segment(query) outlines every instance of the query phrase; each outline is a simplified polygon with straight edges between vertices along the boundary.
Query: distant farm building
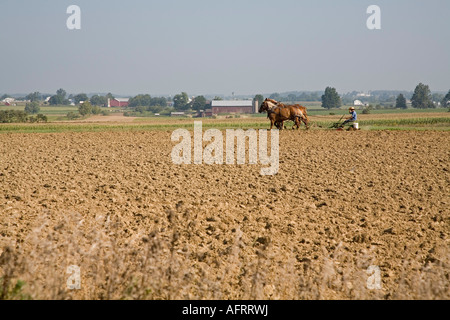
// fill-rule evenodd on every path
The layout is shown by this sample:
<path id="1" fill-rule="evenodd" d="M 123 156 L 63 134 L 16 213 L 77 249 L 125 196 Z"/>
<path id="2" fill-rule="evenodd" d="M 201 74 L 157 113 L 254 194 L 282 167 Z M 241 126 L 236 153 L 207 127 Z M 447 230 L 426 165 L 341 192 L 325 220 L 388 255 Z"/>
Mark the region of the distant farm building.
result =
<path id="1" fill-rule="evenodd" d="M 15 100 L 14 98 L 13 98 L 5 98 L 5 99 L 1 101 L 7 106 L 16 105 L 14 104 Z"/>
<path id="2" fill-rule="evenodd" d="M 171 112 L 171 116 L 174 117 L 183 117 L 187 115 L 183 112 Z"/>
<path id="3" fill-rule="evenodd" d="M 129 99 L 127 98 L 115 98 L 113 99 L 108 99 L 107 107 L 127 107 L 129 104 Z"/>
<path id="4" fill-rule="evenodd" d="M 213 116 L 212 109 L 207 109 L 205 110 L 201 110 L 197 113 L 197 117 L 209 117 Z"/>
<path id="5" fill-rule="evenodd" d="M 368 106 L 367 102 L 366 104 L 359 100 L 355 100 L 353 105 L 356 106 Z"/>
<path id="6" fill-rule="evenodd" d="M 258 112 L 258 107 L 257 102 L 253 102 L 252 100 L 233 100 L 229 101 L 221 100 L 215 100 L 211 102 L 211 108 L 212 114 L 223 114 L 230 113 L 249 114 Z"/>

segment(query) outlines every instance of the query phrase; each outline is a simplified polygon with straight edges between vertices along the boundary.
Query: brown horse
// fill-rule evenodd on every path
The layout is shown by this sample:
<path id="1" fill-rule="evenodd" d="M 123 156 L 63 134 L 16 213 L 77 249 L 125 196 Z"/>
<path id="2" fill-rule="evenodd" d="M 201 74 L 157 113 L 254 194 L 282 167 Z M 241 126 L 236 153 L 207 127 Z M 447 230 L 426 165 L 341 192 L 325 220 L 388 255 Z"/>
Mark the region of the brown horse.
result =
<path id="1" fill-rule="evenodd" d="M 299 108 L 301 112 L 302 112 L 304 117 L 301 119 L 304 124 L 305 124 L 307 130 L 308 128 L 309 130 L 309 119 L 307 114 L 307 110 L 306 107 L 302 106 L 298 104 L 297 104 L 293 107 Z"/>
<path id="2" fill-rule="evenodd" d="M 299 129 L 301 121 L 306 122 L 305 117 L 302 111 L 298 107 L 294 106 L 286 106 L 274 100 L 270 99 L 266 99 L 262 104 L 259 110 L 260 113 L 267 111 L 269 120 L 271 121 L 271 130 L 273 129 L 274 123 L 281 131 L 284 127 L 284 122 L 289 120 L 294 122 L 297 129 Z"/>
<path id="3" fill-rule="evenodd" d="M 274 124 L 278 129 L 282 130 L 284 128 L 284 121 L 290 120 L 294 122 L 294 123 L 298 130 L 302 121 L 305 124 L 308 130 L 308 118 L 306 114 L 306 108 L 299 105 L 291 105 L 287 106 L 283 104 L 272 99 L 266 99 L 262 104 L 259 110 L 260 113 L 267 111 L 269 120 L 271 121 L 271 130 Z"/>
<path id="4" fill-rule="evenodd" d="M 299 118 L 300 121 L 304 123 L 307 130 L 309 129 L 309 119 L 307 115 L 307 110 L 305 107 L 298 104 L 292 105 L 284 105 L 283 103 L 279 102 L 278 101 L 278 106 L 283 107 L 294 108 L 298 108 L 302 114 L 303 116 Z"/>
<path id="5" fill-rule="evenodd" d="M 271 131 L 272 129 L 274 124 L 278 129 L 282 130 L 284 127 L 284 125 L 282 121 L 277 121 L 277 117 L 275 113 L 273 113 L 273 110 L 278 106 L 278 102 L 272 99 L 267 98 L 261 105 L 259 110 L 259 114 L 265 111 L 267 112 L 267 117 L 271 122 Z"/>

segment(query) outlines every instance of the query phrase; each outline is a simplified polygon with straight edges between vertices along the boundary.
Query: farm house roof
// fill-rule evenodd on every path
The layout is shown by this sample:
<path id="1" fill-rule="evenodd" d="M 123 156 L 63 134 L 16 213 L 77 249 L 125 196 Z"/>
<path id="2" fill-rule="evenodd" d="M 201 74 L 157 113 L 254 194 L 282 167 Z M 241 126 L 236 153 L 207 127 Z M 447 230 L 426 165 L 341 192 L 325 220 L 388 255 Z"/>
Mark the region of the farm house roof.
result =
<path id="1" fill-rule="evenodd" d="M 229 101 L 219 100 L 215 100 L 211 102 L 211 106 L 214 107 L 252 107 L 253 105 L 253 101 L 251 100 L 235 100 Z"/>

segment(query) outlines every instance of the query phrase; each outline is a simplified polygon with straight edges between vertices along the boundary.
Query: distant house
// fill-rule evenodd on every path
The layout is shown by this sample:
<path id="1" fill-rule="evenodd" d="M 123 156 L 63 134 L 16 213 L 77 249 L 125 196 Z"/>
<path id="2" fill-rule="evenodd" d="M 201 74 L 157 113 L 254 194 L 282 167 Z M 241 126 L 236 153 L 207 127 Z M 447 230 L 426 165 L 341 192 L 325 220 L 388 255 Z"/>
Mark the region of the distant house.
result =
<path id="1" fill-rule="evenodd" d="M 109 108 L 112 107 L 127 107 L 129 104 L 129 99 L 127 98 L 115 98 L 113 99 L 108 99 L 107 107 Z"/>
<path id="2" fill-rule="evenodd" d="M 364 106 L 362 107 L 366 106 L 370 106 L 368 105 L 370 104 L 364 103 L 363 102 L 359 100 L 355 100 L 353 105 L 356 106 Z"/>
<path id="3" fill-rule="evenodd" d="M 2 101 L 6 106 L 10 106 L 13 105 L 14 101 L 15 103 L 15 99 L 13 98 L 6 98 L 3 100 Z"/>
<path id="4" fill-rule="evenodd" d="M 236 113 L 240 113 L 247 114 L 256 113 L 258 110 L 258 106 L 256 101 L 255 103 L 251 100 L 232 100 L 228 101 L 222 100 L 213 100 L 211 103 L 211 110 L 212 114 Z"/>
<path id="5" fill-rule="evenodd" d="M 171 116 L 174 117 L 186 116 L 184 112 L 171 112 Z"/>

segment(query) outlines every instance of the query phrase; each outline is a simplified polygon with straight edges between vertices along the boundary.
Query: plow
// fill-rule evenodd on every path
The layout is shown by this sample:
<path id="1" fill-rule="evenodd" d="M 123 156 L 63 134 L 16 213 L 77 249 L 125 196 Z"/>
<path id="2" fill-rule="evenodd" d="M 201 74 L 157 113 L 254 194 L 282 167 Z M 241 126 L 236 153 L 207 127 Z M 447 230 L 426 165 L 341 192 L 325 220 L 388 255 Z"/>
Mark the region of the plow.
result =
<path id="1" fill-rule="evenodd" d="M 339 119 L 340 120 L 330 126 L 329 128 L 332 129 L 340 129 L 343 122 L 342 119 L 343 119 L 345 115 L 341 115 L 343 116 Z"/>
<path id="2" fill-rule="evenodd" d="M 329 128 L 330 129 L 335 129 L 339 131 L 345 130 L 344 129 L 342 125 L 344 124 L 344 121 L 342 121 L 345 116 L 346 115 L 342 115 L 342 117 L 337 122 L 332 124 Z M 347 130 L 348 131 L 355 131 L 360 130 L 359 126 L 360 125 L 356 122 L 351 125 L 350 126 Z"/>

